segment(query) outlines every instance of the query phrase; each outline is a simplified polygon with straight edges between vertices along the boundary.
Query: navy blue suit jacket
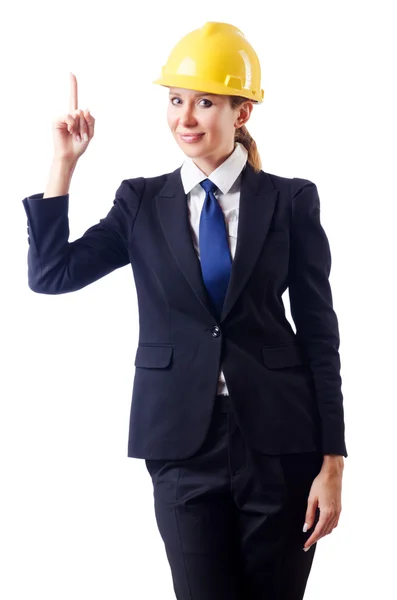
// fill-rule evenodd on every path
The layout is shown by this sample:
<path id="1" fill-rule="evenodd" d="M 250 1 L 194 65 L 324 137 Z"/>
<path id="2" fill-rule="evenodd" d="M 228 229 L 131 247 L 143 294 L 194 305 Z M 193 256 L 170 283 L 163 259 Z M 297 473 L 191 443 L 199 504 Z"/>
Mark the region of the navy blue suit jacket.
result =
<path id="1" fill-rule="evenodd" d="M 215 313 L 203 283 L 199 260 L 194 250 L 188 216 L 188 209 L 179 169 L 157 177 L 125 179 L 121 182 L 108 215 L 73 242 L 69 242 L 68 195 L 47 199 L 38 194 L 23 199 L 29 230 L 28 279 L 30 288 L 38 293 L 57 294 L 78 290 L 120 267 L 131 264 L 135 281 L 139 308 L 139 342 L 136 352 L 128 447 L 128 456 L 149 459 L 184 459 L 195 453 L 203 442 L 210 423 L 221 362 L 237 421 L 248 444 L 270 455 L 311 451 L 347 455 L 344 437 L 343 398 L 341 388 L 338 321 L 334 311 L 329 280 L 331 257 L 328 240 L 320 221 L 320 205 L 316 185 L 309 180 L 283 177 L 261 171 L 257 174 L 248 163 L 242 176 L 237 245 L 228 290 L 220 318 Z M 287 288 L 296 334 L 287 319 L 281 297 Z"/>

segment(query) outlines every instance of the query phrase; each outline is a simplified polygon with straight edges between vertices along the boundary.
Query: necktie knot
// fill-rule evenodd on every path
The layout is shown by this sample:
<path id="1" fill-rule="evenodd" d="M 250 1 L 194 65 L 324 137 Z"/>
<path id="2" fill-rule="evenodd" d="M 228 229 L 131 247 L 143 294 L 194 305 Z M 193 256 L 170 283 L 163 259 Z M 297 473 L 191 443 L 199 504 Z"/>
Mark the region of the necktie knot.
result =
<path id="1" fill-rule="evenodd" d="M 206 179 L 200 183 L 200 186 L 204 189 L 206 193 L 213 193 L 218 189 L 216 185 L 209 179 Z"/>

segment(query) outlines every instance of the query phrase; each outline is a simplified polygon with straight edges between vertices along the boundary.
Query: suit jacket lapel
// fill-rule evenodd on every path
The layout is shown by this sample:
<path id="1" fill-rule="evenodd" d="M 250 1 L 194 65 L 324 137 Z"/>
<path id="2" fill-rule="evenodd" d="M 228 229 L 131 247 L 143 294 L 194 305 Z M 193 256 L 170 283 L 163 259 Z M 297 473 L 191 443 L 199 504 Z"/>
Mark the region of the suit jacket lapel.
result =
<path id="1" fill-rule="evenodd" d="M 264 244 L 272 218 L 278 193 L 274 188 L 269 176 L 262 171 L 257 174 L 248 162 L 242 174 L 238 226 L 236 251 L 232 266 L 231 275 L 220 319 L 221 322 L 225 320 L 247 283 Z"/>
<path id="2" fill-rule="evenodd" d="M 210 317 L 211 321 L 217 320 L 216 312 L 209 297 L 203 281 L 200 262 L 194 247 L 189 219 L 187 200 L 180 174 L 180 167 L 170 175 L 160 193 L 155 199 L 159 218 L 164 235 L 176 262 L 206 313 L 206 318 Z"/>
<path id="3" fill-rule="evenodd" d="M 242 176 L 236 252 L 232 265 L 231 275 L 220 320 L 211 302 L 203 281 L 200 262 L 194 248 L 189 220 L 187 201 L 180 175 L 180 168 L 171 173 L 160 193 L 155 199 L 159 218 L 165 238 L 176 261 L 183 274 L 208 316 L 215 321 L 224 321 L 247 283 L 264 243 L 271 221 L 278 192 L 265 172 L 255 173 L 252 167 L 247 163 Z"/>

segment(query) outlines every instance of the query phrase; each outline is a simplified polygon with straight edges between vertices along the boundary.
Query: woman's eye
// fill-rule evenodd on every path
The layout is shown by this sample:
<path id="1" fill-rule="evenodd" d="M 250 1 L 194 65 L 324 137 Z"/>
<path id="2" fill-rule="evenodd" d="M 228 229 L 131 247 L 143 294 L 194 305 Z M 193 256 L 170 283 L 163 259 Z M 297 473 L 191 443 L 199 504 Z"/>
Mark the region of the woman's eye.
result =
<path id="1" fill-rule="evenodd" d="M 201 102 L 208 103 L 201 106 L 208 107 L 212 106 L 212 102 L 207 99 L 203 98 L 198 102 L 203 103 Z M 179 105 L 179 102 L 174 102 L 181 100 L 179 97 L 174 97 L 170 100 L 173 105 Z"/>

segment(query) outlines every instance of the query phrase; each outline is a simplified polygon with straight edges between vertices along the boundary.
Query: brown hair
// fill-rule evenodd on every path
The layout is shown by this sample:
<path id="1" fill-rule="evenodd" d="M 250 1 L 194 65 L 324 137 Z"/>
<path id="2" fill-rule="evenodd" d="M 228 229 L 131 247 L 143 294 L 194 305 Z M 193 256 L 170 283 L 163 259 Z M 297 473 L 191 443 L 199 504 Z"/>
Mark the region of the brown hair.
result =
<path id="1" fill-rule="evenodd" d="M 241 128 L 236 128 L 235 135 L 235 142 L 239 142 L 245 147 L 248 152 L 248 163 L 254 168 L 255 172 L 259 172 L 262 167 L 261 159 L 258 151 L 256 143 L 248 131 L 244 124 Z M 238 108 L 242 104 L 247 101 L 247 98 L 242 97 L 238 96 L 229 96 L 232 109 Z"/>

